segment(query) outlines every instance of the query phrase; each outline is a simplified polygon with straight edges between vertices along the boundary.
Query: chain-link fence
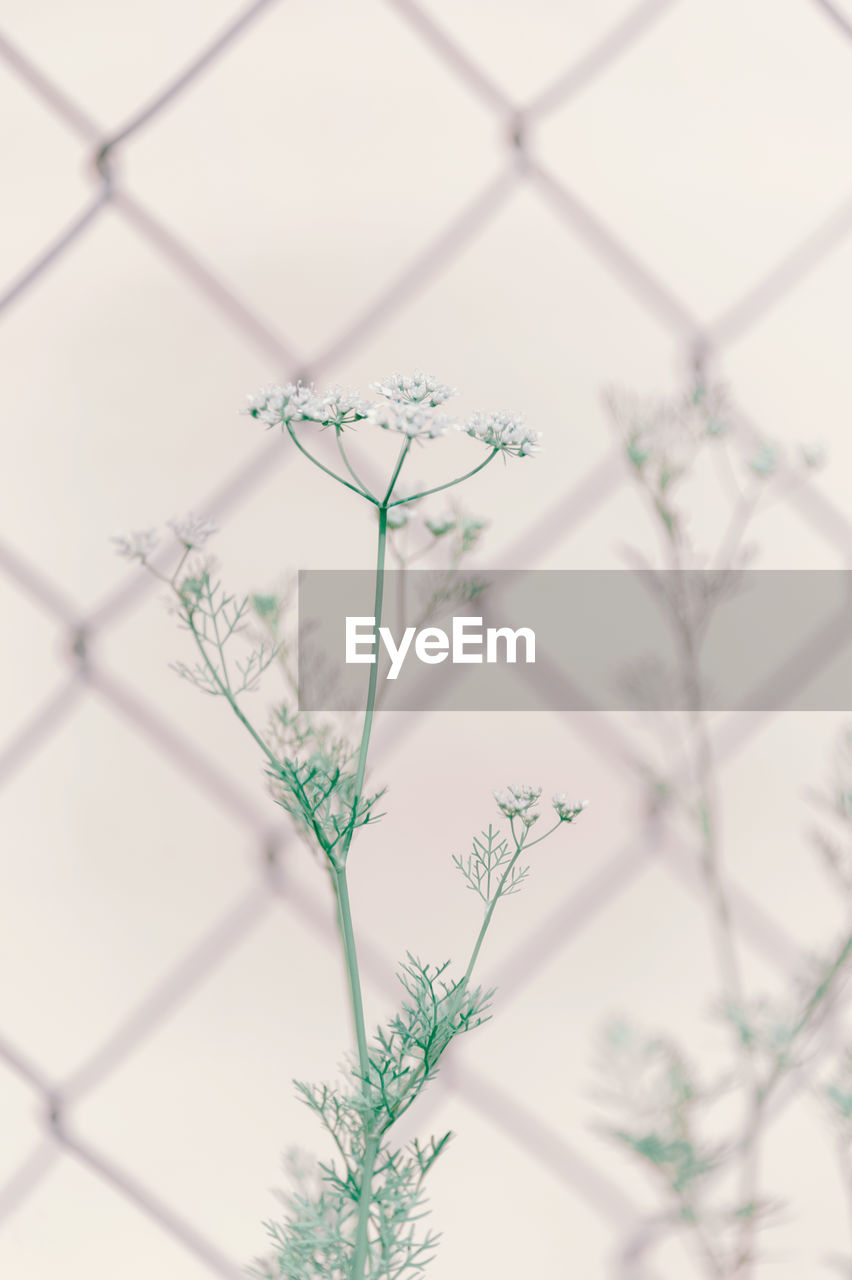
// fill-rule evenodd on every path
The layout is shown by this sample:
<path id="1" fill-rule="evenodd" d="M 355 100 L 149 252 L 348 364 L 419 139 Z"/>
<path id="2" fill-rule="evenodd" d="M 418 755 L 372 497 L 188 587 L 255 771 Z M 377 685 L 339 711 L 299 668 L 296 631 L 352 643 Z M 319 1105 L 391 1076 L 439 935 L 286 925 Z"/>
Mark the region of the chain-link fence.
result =
<path id="1" fill-rule="evenodd" d="M 259 0 L 238 12 L 121 120 L 105 128 L 64 85 L 53 40 L 48 60 L 41 60 L 37 28 L 50 14 L 25 23 L 19 40 L 14 12 L 0 49 L 7 75 L 73 139 L 76 157 L 87 159 L 87 193 L 74 217 L 59 219 L 36 256 L 4 283 L 0 311 L 5 322 L 32 302 L 37 327 L 46 323 L 45 283 L 86 247 L 96 252 L 105 219 L 127 226 L 234 339 L 278 375 L 328 381 L 360 353 L 382 353 L 384 338 L 494 227 L 519 191 L 558 224 L 568 252 L 593 263 L 631 317 L 677 348 L 683 371 L 724 368 L 726 356 L 835 259 L 842 278 L 852 223 L 852 196 L 814 214 L 808 229 L 740 293 L 731 292 L 720 307 L 693 307 L 596 208 L 596 203 L 551 160 L 558 143 L 539 144 L 550 119 L 568 122 L 596 85 L 617 79 L 658 40 L 679 38 L 667 28 L 695 5 L 662 0 L 610 7 L 595 21 L 579 55 L 564 56 L 564 70 L 524 96 L 506 87 L 487 40 L 481 46 L 474 33 L 497 19 L 486 12 L 390 0 L 397 38 L 434 70 L 436 100 L 453 80 L 499 160 L 420 241 L 382 286 L 354 281 L 364 292 L 341 331 L 315 343 L 290 314 L 291 337 L 280 336 L 263 305 L 194 244 L 191 230 L 173 228 L 146 195 L 144 176 L 126 180 L 121 165 L 130 144 L 150 134 L 149 156 L 167 145 L 171 118 L 213 70 L 241 47 L 250 57 L 282 33 L 266 26 L 276 0 Z M 171 964 L 69 1071 L 44 1067 L 44 1055 L 22 1048 L 12 1025 L 0 1027 L 1 1060 L 26 1087 L 19 1105 L 37 1101 L 41 1133 L 7 1170 L 0 1191 L 0 1214 L 7 1225 L 38 1196 L 63 1157 L 77 1162 L 195 1256 L 202 1274 L 239 1277 L 243 1259 L 228 1257 L 191 1211 L 133 1167 L 81 1135 L 74 1116 L 247 941 L 284 900 L 326 947 L 333 935 L 328 917 L 286 860 L 289 836 L 214 755 L 195 747 L 193 732 L 177 727 L 158 699 L 113 672 L 98 657 L 106 638 L 140 616 L 152 585 L 144 575 L 130 574 L 94 599 L 3 522 L 0 569 L 18 599 L 47 619 L 63 653 L 64 674 L 31 698 L 0 750 L 0 784 L 12 788 L 93 699 L 151 745 L 176 777 L 209 797 L 252 847 L 252 878 L 201 932 L 195 929 Z M 518 1148 L 553 1186 L 604 1226 L 611 1275 L 655 1276 L 654 1239 L 638 1227 L 647 1207 L 538 1110 L 463 1058 L 451 1063 L 431 1106 L 453 1095 Z M 556 958 L 566 958 L 653 863 L 698 899 L 703 892 L 700 874 L 659 815 L 635 826 L 628 840 L 584 863 L 562 900 L 541 910 L 534 933 L 514 935 L 495 978 L 505 1004 L 524 992 Z M 503 554 L 505 561 L 530 567 L 549 563 L 549 548 L 580 533 L 625 487 L 627 476 L 609 444 L 582 466 L 558 476 L 533 516 L 527 508 Z M 283 455 L 276 440 L 194 490 L 183 469 L 182 491 L 220 522 L 250 505 Z M 838 491 L 819 483 L 788 491 L 788 518 L 834 561 L 845 563 L 852 546 L 852 528 L 842 507 L 843 475 Z M 737 927 L 769 970 L 789 976 L 800 963 L 800 940 L 750 888 L 740 886 L 733 897 Z M 831 57 L 847 58 L 852 83 L 852 14 L 826 0 L 801 0 L 783 16 Z M 629 778 L 636 749 L 614 723 L 601 719 L 583 725 L 585 747 Z M 768 717 L 731 717 L 716 727 L 720 764 L 742 752 L 765 727 Z M 365 939 L 365 966 L 379 991 L 392 982 L 386 958 Z M 290 46 L 281 52 L 282 76 L 300 58 L 300 9 L 286 31 Z M 390 728 L 378 746 L 386 754 L 416 727 L 407 721 Z M 14 480 L 18 427 L 7 424 L 7 480 Z M 517 20 L 516 38 L 534 43 L 535 10 Z M 58 893 L 45 849 L 27 855 L 45 865 L 44 894 Z M 417 167 L 419 156 L 388 152 L 387 164 Z M 37 194 L 39 226 L 55 217 Z M 775 10 L 767 2 L 753 21 L 774 22 Z M 728 39 L 737 17 L 718 6 Z M 13 949 L 11 980 L 27 987 Z M 33 151 L 23 169 L 40 170 L 43 160 Z M 667 89 L 666 110 L 676 118 L 679 104 Z M 794 179 L 800 156 L 791 149 L 787 160 Z M 548 325 L 547 315 L 528 319 L 540 331 Z M 328 88 L 332 114 L 345 109 Z M 756 96 L 766 70 L 755 64 Z M 55 404 L 40 410 L 56 418 L 63 410 Z M 269 156 L 271 170 L 288 162 Z M 249 235 L 250 219 L 234 235 Z"/>

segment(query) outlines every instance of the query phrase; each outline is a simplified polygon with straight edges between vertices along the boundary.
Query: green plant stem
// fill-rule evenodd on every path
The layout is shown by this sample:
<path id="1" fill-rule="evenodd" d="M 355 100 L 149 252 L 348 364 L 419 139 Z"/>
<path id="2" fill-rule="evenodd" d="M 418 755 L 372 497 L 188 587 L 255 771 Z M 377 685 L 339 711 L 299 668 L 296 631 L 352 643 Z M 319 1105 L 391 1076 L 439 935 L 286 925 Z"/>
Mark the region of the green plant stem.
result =
<path id="1" fill-rule="evenodd" d="M 367 697 L 356 771 L 353 802 L 352 822 L 344 843 L 343 856 L 345 860 L 354 831 L 354 824 L 363 789 L 376 700 L 378 676 L 378 654 L 370 669 Z M 379 518 L 373 616 L 376 630 L 381 626 L 384 594 L 384 583 L 387 536 L 387 505 L 379 506 Z"/>
<path id="2" fill-rule="evenodd" d="M 411 446 L 412 440 L 407 437 L 402 446 L 397 459 L 396 465 L 381 505 L 386 507 L 399 504 L 390 502 L 396 482 Z"/>
<path id="3" fill-rule="evenodd" d="M 362 1177 L 359 1198 L 359 1209 L 353 1254 L 352 1273 L 353 1280 L 360 1280 L 364 1276 L 368 1243 L 368 1234 L 369 1212 L 372 1194 L 372 1178 L 381 1139 L 371 1136 L 366 1139 L 362 1171 Z"/>
<path id="4" fill-rule="evenodd" d="M 363 496 L 373 503 L 377 503 L 378 501 L 370 489 L 355 471 L 345 450 L 342 438 L 342 429 L 336 428 L 336 437 L 338 449 L 345 467 L 349 474 L 355 482 Z"/>
<path id="5" fill-rule="evenodd" d="M 331 869 L 338 910 L 338 915 L 356 1037 L 360 1074 L 365 1081 L 369 1070 L 366 1028 L 360 974 L 355 941 L 346 869 L 345 865 Z"/>
<path id="6" fill-rule="evenodd" d="M 715 764 L 707 728 L 702 695 L 698 651 L 689 604 L 683 597 L 675 609 L 675 620 L 681 651 L 682 670 L 688 699 L 688 713 L 693 745 L 693 764 L 701 855 L 701 869 L 710 899 L 715 947 L 724 991 L 729 1002 L 745 1009 L 745 987 L 735 940 L 729 899 L 722 871 L 718 835 L 718 807 Z M 764 1102 L 753 1045 L 743 1040 L 741 1050 L 748 1097 L 748 1109 L 739 1180 L 739 1203 L 744 1206 L 755 1206 L 760 1178 L 760 1150 L 764 1118 Z M 740 1230 L 733 1274 L 741 1280 L 748 1280 L 753 1263 L 756 1215 L 753 1211 L 746 1214 Z M 670 527 L 664 520 L 671 553 L 671 564 L 681 582 L 684 572 L 681 538 L 677 523 Z M 737 524 L 737 537 L 741 536 L 745 525 Z"/>
<path id="7" fill-rule="evenodd" d="M 828 968 L 806 1003 L 800 1016 L 790 1034 L 791 1045 L 810 1027 L 823 1002 L 829 994 L 832 987 L 841 974 L 845 966 L 852 956 L 852 934 L 848 934 Z M 769 1076 L 762 1086 L 762 1096 L 765 1101 L 773 1091 L 786 1070 L 786 1062 L 779 1058 L 776 1062 Z"/>
<path id="8" fill-rule="evenodd" d="M 714 762 L 705 720 L 696 640 L 687 602 L 682 599 L 673 612 L 681 650 L 682 672 L 686 686 L 689 722 L 694 744 L 693 765 L 702 852 L 701 867 L 711 898 L 715 928 L 717 953 L 724 986 L 729 1000 L 743 1005 L 744 988 L 738 955 L 734 941 L 730 907 L 721 871 L 717 829 L 717 805 Z M 679 582 L 686 571 L 683 564 L 679 533 L 675 530 L 668 530 L 671 556 L 671 567 L 677 572 Z"/>
<path id="9" fill-rule="evenodd" d="M 187 615 L 188 624 L 203 662 L 210 674 L 221 694 L 227 701 L 235 715 L 262 751 L 265 756 L 277 771 L 280 767 L 280 762 L 259 733 L 244 714 L 235 696 L 227 683 L 223 681 L 207 653 L 201 637 L 192 621 L 191 616 Z"/>
<path id="10" fill-rule="evenodd" d="M 376 505 L 377 500 L 361 488 L 346 480 L 336 472 L 324 464 L 305 448 L 299 440 L 290 424 L 287 424 L 287 430 L 294 443 L 301 453 L 306 457 L 317 467 L 326 474 L 348 489 Z"/>
<path id="11" fill-rule="evenodd" d="M 357 769 L 352 822 L 346 834 L 340 862 L 329 860 L 335 896 L 357 1046 L 359 1070 L 366 1087 L 369 1065 L 364 1006 L 346 870 L 346 858 L 354 830 L 354 823 L 363 788 L 377 686 L 377 664 L 372 664 Z M 380 1140 L 368 1135 L 366 1142 L 351 1274 L 352 1280 L 363 1280 L 367 1252 L 372 1180 Z M 242 711 L 225 675 L 221 675 L 210 658 L 201 636 L 188 612 L 187 621 L 202 660 L 220 693 L 227 701 L 233 712 L 273 766 L 280 768 L 277 758 Z M 376 626 L 380 625 L 382 611 L 387 533 L 387 497 L 379 509 L 379 529 L 377 551 L 375 599 Z M 401 452 L 388 492 L 389 496 L 411 443 L 407 441 Z M 222 646 L 216 630 L 216 644 L 223 661 Z"/>
<path id="12" fill-rule="evenodd" d="M 741 1196 L 745 1205 L 750 1205 L 754 1210 L 759 1178 L 761 1146 L 768 1101 L 787 1069 L 787 1063 L 779 1057 L 764 1082 L 756 1082 L 753 1087 L 746 1133 L 742 1144 L 744 1168 Z M 852 954 L 852 935 L 848 935 L 828 969 L 814 990 L 791 1032 L 790 1041 L 791 1045 L 808 1029 L 841 972 Z M 740 1236 L 733 1274 L 742 1280 L 751 1273 L 754 1263 L 754 1238 L 756 1214 L 751 1212 L 744 1223 Z"/>
<path id="13" fill-rule="evenodd" d="M 515 838 L 516 850 L 499 881 L 497 888 L 488 905 L 463 978 L 459 988 L 462 992 L 469 983 L 493 916 L 496 905 L 502 895 L 503 890 L 522 851 L 525 847 L 529 847 L 547 837 L 543 836 L 526 846 L 527 828 L 519 839 Z M 514 837 L 514 826 L 512 830 Z"/>
<path id="14" fill-rule="evenodd" d="M 346 861 L 354 832 L 357 813 L 363 790 L 377 692 L 378 660 L 371 665 L 365 711 L 356 771 L 351 822 L 344 838 L 340 869 L 334 875 L 347 973 L 357 1040 L 360 1070 L 366 1090 L 369 1070 L 365 1020 L 356 945 L 353 931 L 346 873 Z M 370 1135 L 366 1139 L 351 1275 L 351 1280 L 363 1280 L 367 1255 L 369 1218 L 372 1199 L 372 1181 L 379 1140 Z M 377 542 L 374 600 L 374 627 L 379 628 L 382 619 L 387 533 L 388 503 L 411 444 L 407 439 L 402 447 L 384 498 L 378 510 L 379 523 Z"/>
<path id="15" fill-rule="evenodd" d="M 489 464 L 501 450 L 493 449 L 486 459 L 468 472 L 450 481 L 388 504 L 392 507 L 414 502 L 438 492 L 451 488 L 476 474 Z"/>

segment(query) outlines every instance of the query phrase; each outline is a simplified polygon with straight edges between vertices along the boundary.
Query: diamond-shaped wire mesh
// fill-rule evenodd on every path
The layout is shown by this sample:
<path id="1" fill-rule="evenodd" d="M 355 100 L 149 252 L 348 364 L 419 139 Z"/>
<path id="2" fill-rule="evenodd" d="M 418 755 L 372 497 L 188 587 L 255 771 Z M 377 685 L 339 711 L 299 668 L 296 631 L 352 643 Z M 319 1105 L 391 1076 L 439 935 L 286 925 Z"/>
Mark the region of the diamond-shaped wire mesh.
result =
<path id="1" fill-rule="evenodd" d="M 0 1161 L 0 1269 L 11 1276 L 236 1277 L 261 1241 L 280 1147 L 317 1138 L 292 1101 L 289 1077 L 328 1074 L 346 1021 L 325 883 L 265 803 L 256 762 L 223 717 L 174 686 L 166 667 L 177 643 L 141 575 L 119 573 L 105 542 L 113 527 L 140 526 L 194 505 L 224 524 L 221 557 L 251 586 L 298 564 L 369 564 L 370 531 L 329 510 L 277 441 L 259 443 L 232 415 L 244 392 L 275 376 L 366 382 L 393 366 L 426 365 L 484 401 L 512 401 L 547 428 L 548 461 L 477 487 L 473 497 L 495 521 L 488 556 L 505 567 L 612 565 L 639 519 L 597 398 L 607 381 L 656 389 L 697 367 L 724 373 L 761 432 L 827 437 L 836 461 L 823 480 L 786 493 L 782 515 L 759 531 L 778 564 L 844 566 L 852 548 L 844 425 L 852 218 L 845 166 L 852 99 L 852 9 L 824 0 L 556 4 L 385 1 L 108 6 L 92 0 L 66 9 L 11 5 L 0 42 L 6 232 L 2 249 L 6 490 L 0 534 L 0 597 L 7 622 L 0 774 L 4 860 L 0 1089 L 7 1139 Z M 656 1277 L 696 1275 L 689 1254 L 641 1227 L 654 1198 L 590 1128 L 590 1033 L 611 1007 L 624 1006 L 695 1036 L 714 979 L 702 932 L 702 879 L 672 829 L 643 813 L 631 739 L 615 718 L 541 715 L 487 724 L 471 719 L 431 718 L 380 725 L 375 769 L 387 772 L 400 818 L 381 835 L 355 890 L 370 999 L 379 1011 L 393 994 L 391 956 L 457 939 L 470 920 L 444 864 L 499 782 L 518 773 L 580 788 L 602 803 L 559 866 L 548 864 L 491 953 L 501 1016 L 452 1062 L 417 1119 L 459 1129 L 452 1167 L 436 1175 L 436 1218 L 447 1234 L 435 1275 Z M 730 813 L 735 919 L 759 980 L 783 986 L 832 917 L 790 844 L 790 780 L 817 778 L 828 717 L 728 717 L 715 727 Z M 805 1100 L 791 1090 L 773 1127 L 782 1179 L 822 1157 Z M 820 1192 L 792 1235 L 792 1277 L 832 1233 L 838 1207 Z M 439 805 L 432 791 L 449 763 L 459 796 Z M 403 814 L 423 813 L 419 839 L 406 838 Z"/>

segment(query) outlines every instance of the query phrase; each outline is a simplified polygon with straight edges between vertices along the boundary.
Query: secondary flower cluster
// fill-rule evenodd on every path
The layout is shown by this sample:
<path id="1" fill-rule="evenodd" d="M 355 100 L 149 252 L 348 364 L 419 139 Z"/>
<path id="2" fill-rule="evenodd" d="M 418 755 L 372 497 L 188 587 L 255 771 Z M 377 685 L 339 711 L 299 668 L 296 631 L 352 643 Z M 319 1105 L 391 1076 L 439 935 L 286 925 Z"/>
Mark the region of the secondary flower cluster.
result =
<path id="1" fill-rule="evenodd" d="M 399 402 L 407 402 L 435 408 L 442 404 L 457 393 L 455 389 L 440 383 L 432 376 L 418 371 L 411 376 L 394 373 L 384 380 L 371 384 L 371 388 L 390 401 Z"/>
<path id="2" fill-rule="evenodd" d="M 372 407 L 366 418 L 370 424 L 407 436 L 412 439 L 427 439 L 436 438 L 445 434 L 451 426 L 451 421 L 446 414 L 435 412 L 433 408 L 407 401 L 396 401 Z"/>
<path id="3" fill-rule="evenodd" d="M 540 817 L 536 810 L 543 789 L 525 785 L 513 785 L 500 790 L 494 790 L 493 795 L 500 811 L 509 819 L 519 819 L 529 828 Z M 570 802 L 565 795 L 560 793 L 554 796 L 552 800 L 553 809 L 560 822 L 572 822 L 588 805 L 588 801 Z"/>
<path id="4" fill-rule="evenodd" d="M 588 799 L 577 802 L 569 801 L 563 792 L 553 796 L 552 803 L 556 815 L 561 822 L 572 822 L 588 805 Z"/>
<path id="5" fill-rule="evenodd" d="M 662 494 L 687 473 L 701 447 L 707 442 L 730 435 L 735 425 L 735 415 L 724 386 L 698 383 L 685 393 L 670 399 L 652 399 L 635 396 L 613 389 L 605 396 L 608 409 L 625 442 L 628 461 L 643 476 L 654 492 Z"/>
<path id="6" fill-rule="evenodd" d="M 412 376 L 394 373 L 370 386 L 382 399 L 376 402 L 365 401 L 357 392 L 334 387 L 323 395 L 300 383 L 268 386 L 249 398 L 245 413 L 269 427 L 287 428 L 304 421 L 340 429 L 362 421 L 413 439 L 422 440 L 437 438 L 455 429 L 508 456 L 530 456 L 538 452 L 540 434 L 527 426 L 521 417 L 507 412 L 475 413 L 465 422 L 452 420 L 439 408 L 457 392 L 429 375 L 416 371 Z"/>
<path id="7" fill-rule="evenodd" d="M 214 523 L 190 512 L 185 518 L 168 520 L 167 525 L 186 551 L 201 550 L 213 534 L 218 531 Z M 145 530 L 116 534 L 111 539 L 115 545 L 117 554 L 124 558 L 132 560 L 137 559 L 144 562 L 154 554 L 160 543 L 160 534 L 154 527 Z"/>
<path id="8" fill-rule="evenodd" d="M 510 819 L 519 818 L 529 826 L 539 817 L 533 811 L 541 796 L 541 787 L 537 788 L 526 785 L 514 785 L 493 792 L 494 799 L 502 813 Z"/>
<path id="9" fill-rule="evenodd" d="M 519 457 L 532 455 L 539 451 L 540 433 L 526 426 L 522 417 L 504 412 L 496 412 L 485 414 L 477 411 L 462 429 L 470 436 L 480 440 L 489 447 L 498 449 L 506 454 Z"/>

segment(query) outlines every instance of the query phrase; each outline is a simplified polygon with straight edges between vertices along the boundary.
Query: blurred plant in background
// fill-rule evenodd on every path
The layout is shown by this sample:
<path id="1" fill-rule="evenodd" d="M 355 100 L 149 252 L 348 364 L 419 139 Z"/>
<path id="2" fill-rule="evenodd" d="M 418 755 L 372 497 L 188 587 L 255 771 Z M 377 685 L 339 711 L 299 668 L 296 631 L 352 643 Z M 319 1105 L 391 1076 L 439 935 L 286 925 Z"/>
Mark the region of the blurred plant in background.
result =
<path id="1" fill-rule="evenodd" d="M 845 931 L 817 957 L 781 1003 L 751 989 L 745 980 L 720 836 L 720 805 L 700 662 L 701 644 L 716 608 L 737 583 L 737 573 L 754 560 L 755 548 L 745 541 L 752 519 L 823 463 L 820 450 L 802 446 L 795 458 L 785 458 L 774 442 L 752 438 L 723 388 L 699 383 L 672 401 L 644 402 L 615 392 L 607 395 L 608 408 L 623 443 L 629 469 L 651 512 L 660 540 L 662 573 L 652 574 L 658 597 L 678 641 L 676 670 L 634 674 L 632 692 L 647 715 L 647 728 L 658 739 L 659 761 L 645 766 L 652 806 L 684 819 L 704 884 L 720 993 L 717 1009 L 728 1029 L 727 1061 L 715 1071 L 700 1071 L 674 1034 L 645 1032 L 624 1021 L 613 1022 L 602 1038 L 596 1075 L 604 1132 L 648 1169 L 662 1192 L 663 1213 L 648 1223 L 648 1237 L 674 1231 L 688 1233 L 701 1268 L 709 1277 L 748 1279 L 761 1261 L 760 1235 L 780 1209 L 762 1158 L 766 1126 L 786 1082 L 802 1071 L 822 1099 L 836 1129 L 839 1164 L 852 1210 L 852 1054 L 842 1054 L 831 1078 L 819 1084 L 834 1050 L 821 1034 L 834 997 L 852 966 L 852 736 L 845 735 L 830 796 L 822 801 L 836 830 L 817 832 L 817 843 L 850 908 Z M 728 495 L 728 524 L 712 533 L 709 548 L 693 532 L 694 500 L 713 474 Z M 660 697 L 674 690 L 686 712 L 659 711 Z M 627 555 L 634 568 L 656 568 L 632 548 Z M 842 1273 L 852 1276 L 852 1258 L 841 1262 Z"/>
<path id="2" fill-rule="evenodd" d="M 268 1225 L 274 1251 L 254 1274 L 298 1280 L 409 1280 L 421 1274 L 433 1254 L 438 1237 L 424 1227 L 424 1179 L 449 1142 L 450 1134 L 400 1147 L 391 1132 L 435 1074 L 450 1043 L 488 1018 L 493 992 L 473 984 L 474 971 L 498 902 L 518 890 L 527 876 L 526 854 L 562 827 L 573 824 L 585 806 L 556 795 L 545 831 L 534 836 L 542 815 L 540 787 L 510 786 L 493 794 L 504 823 L 502 831 L 489 824 L 454 863 L 481 904 L 481 923 L 464 969 L 454 975 L 448 962 L 428 963 L 409 953 L 400 966 L 401 1001 L 397 1013 L 370 1035 L 364 1004 L 349 892 L 349 856 L 357 832 L 378 822 L 385 790 L 368 782 L 368 756 L 374 715 L 379 699 L 378 661 L 372 662 L 360 729 L 351 739 L 333 720 L 308 714 L 294 706 L 297 687 L 286 631 L 286 603 L 276 595 L 235 596 L 224 587 L 204 550 L 214 528 L 193 516 L 170 526 L 182 550 L 176 568 L 166 573 L 156 557 L 158 536 L 151 530 L 116 538 L 120 554 L 139 561 L 169 587 L 172 606 L 194 649 L 194 661 L 176 663 L 176 671 L 206 693 L 223 698 L 262 753 L 273 798 L 287 811 L 309 846 L 324 860 L 333 892 L 347 977 L 356 1052 L 334 1083 L 296 1083 L 297 1091 L 327 1132 L 330 1154 L 319 1162 L 289 1161 L 293 1187 L 284 1197 L 285 1220 Z M 249 400 L 248 415 L 268 427 L 280 429 L 315 466 L 377 512 L 378 527 L 374 603 L 374 627 L 382 623 L 387 549 L 402 569 L 440 548 L 455 570 L 485 528 L 456 505 L 434 515 L 420 516 L 422 500 L 457 486 L 498 458 L 535 455 L 539 437 L 514 414 L 479 413 L 456 425 L 441 408 L 454 392 L 431 377 L 393 375 L 374 386 L 381 399 L 373 403 L 336 388 L 321 396 L 304 385 L 270 386 Z M 436 439 L 455 428 L 485 446 L 486 454 L 469 471 L 430 488 L 403 488 L 400 478 L 413 446 Z M 373 491 L 362 477 L 347 440 L 358 423 L 402 437 L 392 474 Z M 282 670 L 289 695 L 263 730 L 251 721 L 241 699 L 274 663 Z M 474 589 L 474 585 L 452 586 L 439 574 L 420 621 Z M 337 466 L 318 458 L 312 436 L 322 428 L 333 434 Z M 240 657 L 240 643 L 251 638 L 250 618 L 260 633 Z"/>

